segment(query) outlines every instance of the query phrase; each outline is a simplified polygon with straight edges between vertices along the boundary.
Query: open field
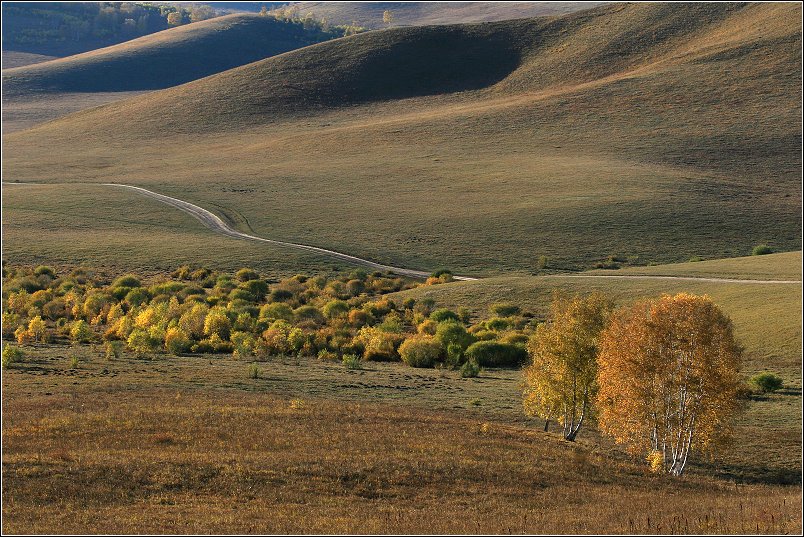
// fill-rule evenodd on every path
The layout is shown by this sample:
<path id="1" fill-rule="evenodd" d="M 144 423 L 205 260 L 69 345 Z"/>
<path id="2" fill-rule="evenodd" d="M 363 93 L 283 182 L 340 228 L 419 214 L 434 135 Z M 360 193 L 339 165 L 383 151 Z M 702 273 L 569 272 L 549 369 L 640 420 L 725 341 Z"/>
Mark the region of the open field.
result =
<path id="1" fill-rule="evenodd" d="M 512 372 L 490 372 L 477 379 L 457 379 L 452 372 L 414 371 L 391 364 L 377 364 L 364 371 L 346 371 L 342 366 L 306 359 L 262 362 L 263 379 L 247 378 L 246 363 L 225 357 L 139 360 L 128 357 L 107 362 L 85 348 L 46 347 L 34 351 L 32 361 L 4 373 L 4 532 L 133 532 L 442 532 L 540 533 L 545 532 L 799 532 L 801 522 L 799 487 L 739 485 L 692 475 L 678 482 L 653 476 L 615 450 L 586 441 L 573 445 L 523 424 L 506 405 L 514 401 L 516 383 Z M 82 357 L 77 369 L 70 369 L 69 354 Z"/>
<path id="2" fill-rule="evenodd" d="M 212 203 L 242 213 L 256 234 L 316 245 L 423 271 L 443 266 L 466 275 L 535 272 L 539 256 L 546 255 L 553 270 L 586 269 L 611 255 L 637 256 L 641 264 L 746 255 L 759 242 L 781 251 L 800 249 L 800 10 L 795 4 L 733 5 L 698 4 L 680 9 L 666 3 L 606 7 L 554 19 L 529 19 L 473 26 L 405 28 L 371 32 L 308 47 L 180 86 L 121 101 L 6 136 L 5 180 L 121 182 L 138 185 L 206 207 Z"/>

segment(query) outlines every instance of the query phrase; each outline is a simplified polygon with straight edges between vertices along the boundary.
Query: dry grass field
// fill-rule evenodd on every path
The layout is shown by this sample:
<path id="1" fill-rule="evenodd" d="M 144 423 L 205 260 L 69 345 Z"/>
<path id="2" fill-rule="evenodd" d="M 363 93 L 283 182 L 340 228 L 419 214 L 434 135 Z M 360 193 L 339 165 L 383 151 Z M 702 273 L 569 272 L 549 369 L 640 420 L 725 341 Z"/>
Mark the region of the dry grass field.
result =
<path id="1" fill-rule="evenodd" d="M 511 417 L 516 412 L 500 406 L 517 388 L 512 372 L 489 372 L 476 379 L 457 379 L 454 372 L 415 371 L 391 364 L 378 364 L 365 371 L 347 371 L 343 366 L 306 359 L 261 363 L 262 379 L 248 378 L 246 363 L 225 357 L 140 360 L 128 356 L 109 362 L 87 348 L 38 348 L 27 363 L 4 372 L 3 473 L 3 531 L 8 533 L 51 532 L 151 533 L 155 532 L 298 533 L 482 533 L 619 532 L 632 533 L 795 533 L 801 529 L 800 487 L 737 484 L 693 474 L 679 481 L 654 476 L 613 448 L 586 440 L 574 445 Z M 71 355 L 81 357 L 78 366 L 72 370 Z"/>

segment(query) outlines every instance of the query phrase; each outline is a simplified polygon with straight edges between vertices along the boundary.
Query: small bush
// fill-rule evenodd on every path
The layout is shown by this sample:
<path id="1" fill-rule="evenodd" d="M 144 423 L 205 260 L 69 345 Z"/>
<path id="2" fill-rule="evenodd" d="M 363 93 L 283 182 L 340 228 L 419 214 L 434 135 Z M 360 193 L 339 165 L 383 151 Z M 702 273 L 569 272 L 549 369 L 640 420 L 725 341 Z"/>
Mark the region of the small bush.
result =
<path id="1" fill-rule="evenodd" d="M 438 323 L 450 320 L 460 321 L 459 316 L 454 312 L 446 308 L 438 309 L 431 313 L 430 319 Z"/>
<path id="2" fill-rule="evenodd" d="M 480 341 L 471 345 L 466 351 L 466 356 L 468 360 L 474 360 L 478 365 L 488 367 L 504 367 L 516 366 L 520 365 L 526 361 L 528 356 L 527 351 L 524 347 L 517 345 L 502 343 L 494 341 Z"/>
<path id="3" fill-rule="evenodd" d="M 520 311 L 520 307 L 507 303 L 494 303 L 489 308 L 490 313 L 498 317 L 510 317 L 514 316 L 519 315 Z"/>
<path id="4" fill-rule="evenodd" d="M 749 379 L 749 383 L 758 393 L 772 393 L 782 388 L 783 384 L 782 378 L 770 372 L 764 372 L 753 376 Z"/>
<path id="5" fill-rule="evenodd" d="M 353 354 L 345 354 L 342 359 L 342 362 L 347 369 L 352 370 L 357 370 L 362 369 L 362 365 L 361 360 L 357 355 Z"/>
<path id="6" fill-rule="evenodd" d="M 112 287 L 125 287 L 132 288 L 141 287 L 141 282 L 136 276 L 132 275 L 126 275 L 120 277 L 116 279 L 112 285 Z"/>
<path id="7" fill-rule="evenodd" d="M 468 360 L 461 366 L 460 371 L 460 376 L 463 378 L 473 378 L 478 376 L 480 372 L 480 367 L 476 361 L 472 360 Z"/>
<path id="8" fill-rule="evenodd" d="M 755 246 L 752 251 L 753 256 L 770 254 L 774 251 L 768 246 L 764 244 L 760 244 L 760 245 Z"/>
<path id="9" fill-rule="evenodd" d="M 338 354 L 334 352 L 327 349 L 321 349 L 318 353 L 318 359 L 325 361 L 334 361 L 338 359 Z"/>
<path id="10" fill-rule="evenodd" d="M 261 371 L 260 367 L 256 364 L 252 364 L 249 366 L 248 373 L 248 377 L 252 379 L 257 379 L 261 378 L 262 371 Z"/>
<path id="11" fill-rule="evenodd" d="M 251 269 L 246 268 L 242 268 L 236 272 L 235 277 L 238 281 L 242 282 L 246 282 L 251 280 L 255 280 L 259 278 L 259 274 L 255 271 Z"/>
<path id="12" fill-rule="evenodd" d="M 16 363 L 22 362 L 24 358 L 24 352 L 19 348 L 15 346 L 10 345 L 6 345 L 3 349 L 2 354 L 2 367 L 7 368 Z"/>
<path id="13" fill-rule="evenodd" d="M 74 355 L 70 355 L 69 358 L 69 362 L 70 364 L 69 369 L 73 370 L 78 369 L 79 365 L 79 359 L 78 357 Z"/>
<path id="14" fill-rule="evenodd" d="M 417 336 L 406 339 L 399 348 L 399 353 L 403 361 L 409 366 L 422 368 L 433 367 L 435 363 L 439 360 L 443 352 L 443 348 L 440 342 L 434 338 L 425 336 Z"/>
<path id="15" fill-rule="evenodd" d="M 121 354 L 123 345 L 121 341 L 115 340 L 107 341 L 104 346 L 105 352 L 105 356 L 107 360 L 119 359 Z"/>
<path id="16" fill-rule="evenodd" d="M 74 322 L 70 330 L 70 336 L 73 341 L 82 343 L 89 342 L 94 336 L 92 329 L 84 320 L 79 320 Z"/>
<path id="17" fill-rule="evenodd" d="M 466 331 L 466 329 L 462 323 L 455 321 L 447 321 L 439 324 L 436 331 L 435 337 L 441 344 L 444 348 L 448 348 L 450 344 L 454 343 L 459 345 L 465 349 L 474 342 L 474 337 Z"/>

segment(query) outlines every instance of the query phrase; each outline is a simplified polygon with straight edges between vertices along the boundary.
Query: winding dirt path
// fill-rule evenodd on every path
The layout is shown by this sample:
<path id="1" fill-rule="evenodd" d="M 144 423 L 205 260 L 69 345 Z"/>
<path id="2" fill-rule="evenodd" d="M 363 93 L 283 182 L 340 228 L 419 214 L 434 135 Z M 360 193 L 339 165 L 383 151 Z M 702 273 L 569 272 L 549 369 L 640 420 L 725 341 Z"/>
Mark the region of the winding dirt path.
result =
<path id="1" fill-rule="evenodd" d="M 102 185 L 129 189 L 150 198 L 172 206 L 194 217 L 211 230 L 233 238 L 257 241 L 304 250 L 375 270 L 390 271 L 400 275 L 423 279 L 429 277 L 431 273 L 427 272 L 386 265 L 339 252 L 318 247 L 264 238 L 237 231 L 217 216 L 209 211 L 191 203 L 172 197 L 161 194 L 136 186 L 112 183 L 106 183 Z M 468 281 L 476 280 L 476 278 L 464 276 L 454 276 L 455 280 Z"/>
<path id="2" fill-rule="evenodd" d="M 356 265 L 383 271 L 390 271 L 400 275 L 423 279 L 430 276 L 429 272 L 403 268 L 379 263 L 331 250 L 318 247 L 264 238 L 238 231 L 208 210 L 183 200 L 154 192 L 138 186 L 114 183 L 104 183 L 101 185 L 128 189 L 155 200 L 171 206 L 193 216 L 208 228 L 216 232 L 235 239 L 250 240 L 303 250 L 329 257 Z M 561 274 L 546 277 L 570 277 L 574 278 L 623 279 L 676 280 L 722 283 L 753 284 L 789 284 L 802 285 L 802 280 L 768 280 L 659 275 L 589 274 Z M 479 278 L 463 276 L 453 276 L 456 281 L 475 281 Z M 3 185 L 55 184 L 48 183 L 3 182 Z"/>

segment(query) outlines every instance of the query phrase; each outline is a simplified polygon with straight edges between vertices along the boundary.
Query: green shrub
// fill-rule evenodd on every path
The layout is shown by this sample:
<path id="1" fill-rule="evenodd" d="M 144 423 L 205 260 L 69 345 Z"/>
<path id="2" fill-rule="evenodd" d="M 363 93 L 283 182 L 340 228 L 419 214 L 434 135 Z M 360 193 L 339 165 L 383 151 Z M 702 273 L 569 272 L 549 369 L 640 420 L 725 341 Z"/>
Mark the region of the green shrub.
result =
<path id="1" fill-rule="evenodd" d="M 472 360 L 468 360 L 461 366 L 460 371 L 460 376 L 463 378 L 474 378 L 478 376 L 480 372 L 480 367 L 476 361 Z"/>
<path id="2" fill-rule="evenodd" d="M 435 337 L 441 344 L 444 349 L 448 348 L 450 344 L 456 344 L 465 349 L 474 342 L 474 337 L 466 331 L 466 329 L 462 323 L 455 321 L 446 321 L 439 324 L 436 330 Z"/>
<path id="3" fill-rule="evenodd" d="M 782 388 L 783 384 L 782 378 L 770 372 L 764 372 L 753 376 L 749 379 L 749 383 L 757 392 L 764 393 L 772 393 Z"/>
<path id="4" fill-rule="evenodd" d="M 242 282 L 246 282 L 251 280 L 255 280 L 259 278 L 259 274 L 255 271 L 251 269 L 246 268 L 242 268 L 236 272 L 235 277 L 238 281 Z"/>
<path id="5" fill-rule="evenodd" d="M 338 354 L 334 352 L 327 349 L 321 349 L 318 353 L 318 359 L 325 361 L 334 361 L 338 359 Z"/>
<path id="6" fill-rule="evenodd" d="M 466 356 L 468 360 L 474 360 L 478 365 L 488 367 L 497 367 L 516 366 L 520 365 L 526 361 L 528 357 L 527 350 L 523 347 L 519 345 L 510 344 L 493 341 L 479 341 L 468 347 L 466 351 Z"/>
<path id="7" fill-rule="evenodd" d="M 291 300 L 294 296 L 293 292 L 283 289 L 275 289 L 270 293 L 269 298 L 269 302 L 283 302 Z"/>
<path id="8" fill-rule="evenodd" d="M 345 354 L 342 359 L 342 362 L 347 369 L 352 370 L 357 370 L 362 369 L 362 364 L 360 359 L 358 355 L 352 354 Z"/>
<path id="9" fill-rule="evenodd" d="M 271 303 L 265 305 L 260 309 L 259 316 L 260 319 L 275 320 L 281 319 L 287 321 L 293 321 L 293 309 L 288 305 L 281 302 Z"/>
<path id="10" fill-rule="evenodd" d="M 254 302 L 256 301 L 255 297 L 251 293 L 244 289 L 240 288 L 235 288 L 229 293 L 228 297 L 230 301 L 238 300 L 248 302 Z"/>
<path id="11" fill-rule="evenodd" d="M 39 266 L 35 268 L 34 273 L 37 276 L 47 276 L 51 278 L 55 278 L 55 274 L 54 270 L 50 267 L 46 266 Z"/>
<path id="12" fill-rule="evenodd" d="M 349 312 L 349 305 L 345 301 L 336 299 L 329 302 L 325 305 L 322 309 L 324 316 L 328 319 L 332 319 L 346 316 Z"/>
<path id="13" fill-rule="evenodd" d="M 324 323 L 324 316 L 319 309 L 311 305 L 305 305 L 294 310 L 294 318 L 297 322 L 306 321 L 312 321 L 318 324 Z"/>
<path id="14" fill-rule="evenodd" d="M 202 340 L 191 346 L 191 352 L 196 353 L 233 353 L 234 348 L 231 342 L 222 340 L 217 334 L 214 334 L 208 338 Z"/>
<path id="15" fill-rule="evenodd" d="M 146 289 L 141 287 L 129 289 L 124 298 L 125 302 L 130 306 L 134 307 L 139 306 L 146 303 L 150 299 L 150 295 Z M 121 289 L 126 289 L 124 288 L 118 288 Z"/>
<path id="16" fill-rule="evenodd" d="M 257 379 L 261 378 L 262 372 L 260 368 L 257 364 L 252 364 L 249 366 L 248 373 L 248 377 L 252 379 Z"/>
<path id="17" fill-rule="evenodd" d="M 180 282 L 163 282 L 165 283 L 156 284 L 152 286 L 148 289 L 152 296 L 163 295 L 173 295 L 182 291 L 187 285 Z"/>
<path id="18" fill-rule="evenodd" d="M 240 288 L 251 294 L 255 299 L 259 301 L 263 300 L 268 292 L 268 284 L 264 280 L 258 279 L 253 279 L 248 281 L 241 284 Z"/>
<path id="19" fill-rule="evenodd" d="M 459 321 L 461 320 L 458 315 L 454 312 L 446 308 L 441 308 L 434 311 L 430 314 L 430 319 L 440 323 L 448 320 Z"/>
<path id="20" fill-rule="evenodd" d="M 16 363 L 22 362 L 24 358 L 24 352 L 19 347 L 7 344 L 3 349 L 2 354 L 2 367 L 7 368 Z"/>
<path id="21" fill-rule="evenodd" d="M 462 363 L 464 358 L 464 350 L 459 344 L 455 343 L 450 343 L 446 350 L 446 365 L 452 368 L 456 367 Z"/>
<path id="22" fill-rule="evenodd" d="M 91 341 L 94 335 L 94 334 L 89 324 L 82 320 L 78 320 L 73 323 L 70 332 L 70 336 L 73 341 L 83 343 Z"/>
<path id="23" fill-rule="evenodd" d="M 410 366 L 422 368 L 433 367 L 436 362 L 440 359 L 443 349 L 440 342 L 433 337 L 423 336 L 415 336 L 405 340 L 399 347 L 399 353 L 404 363 Z"/>
<path id="24" fill-rule="evenodd" d="M 496 303 L 489 306 L 489 311 L 494 315 L 498 317 L 509 317 L 519 315 L 520 311 L 520 307 L 507 303 Z"/>
<path id="25" fill-rule="evenodd" d="M 489 319 L 485 322 L 487 329 L 498 332 L 506 330 L 510 328 L 512 323 L 511 323 L 510 319 L 496 317 Z"/>
<path id="26" fill-rule="evenodd" d="M 141 287 L 141 282 L 136 276 L 128 274 L 120 277 L 116 279 L 112 285 L 112 287 L 125 287 L 132 288 Z"/>
<path id="27" fill-rule="evenodd" d="M 768 246 L 764 244 L 760 244 L 760 245 L 755 246 L 752 251 L 752 255 L 756 256 L 759 255 L 764 255 L 773 253 L 773 250 Z"/>
<path id="28" fill-rule="evenodd" d="M 104 346 L 105 352 L 105 358 L 108 360 L 119 359 L 121 355 L 123 345 L 121 341 L 116 340 L 112 340 L 106 342 Z"/>

